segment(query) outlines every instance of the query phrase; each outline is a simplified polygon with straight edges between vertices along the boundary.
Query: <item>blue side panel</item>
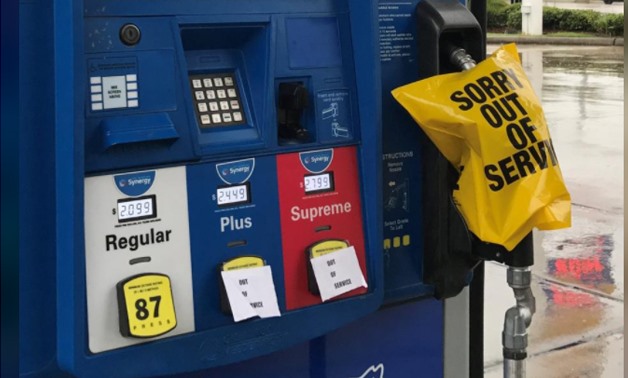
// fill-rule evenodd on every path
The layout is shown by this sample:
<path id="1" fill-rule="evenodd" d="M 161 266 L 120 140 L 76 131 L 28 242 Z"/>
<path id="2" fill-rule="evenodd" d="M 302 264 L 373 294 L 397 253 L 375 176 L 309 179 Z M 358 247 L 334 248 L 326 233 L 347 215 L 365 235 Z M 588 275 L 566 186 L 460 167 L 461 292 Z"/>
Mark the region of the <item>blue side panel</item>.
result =
<path id="1" fill-rule="evenodd" d="M 55 310 L 56 292 L 52 289 L 55 285 L 55 271 L 49 268 L 57 263 L 53 248 L 55 237 L 54 145 L 50 143 L 55 137 L 54 127 L 19 127 L 19 202 L 19 221 L 20 239 L 19 243 L 20 329 L 20 374 L 42 373 L 55 366 L 55 330 L 56 318 Z M 52 3 L 45 1 L 20 2 L 19 15 L 20 75 L 19 98 L 20 112 L 20 125 L 32 124 L 54 125 L 53 101 L 41 101 L 54 98 L 54 86 L 41 84 L 50 82 L 55 73 L 52 60 L 53 42 L 48 36 L 53 31 Z M 32 104 L 40 104 L 37 112 L 32 109 Z M 41 313 L 49 313 L 48 317 L 40 318 Z"/>
<path id="2" fill-rule="evenodd" d="M 172 376 L 172 378 L 201 378 L 214 377 L 237 378 L 286 378 L 290 377 L 299 378 L 325 378 L 325 375 L 314 375 L 310 374 L 311 366 L 311 342 L 304 342 L 296 346 L 276 352 L 266 356 L 254 358 L 240 363 L 229 365 L 223 367 L 205 370 L 193 373 L 189 373 Z"/>
<path id="3" fill-rule="evenodd" d="M 378 312 L 326 336 L 325 351 L 326 377 L 359 377 L 370 378 L 393 377 L 404 378 L 427 377 L 443 377 L 443 303 L 432 298 L 382 309 Z M 380 364 L 386 373 L 381 375 L 373 373 L 364 375 L 370 369 L 376 371 Z"/>
<path id="4" fill-rule="evenodd" d="M 421 58 L 416 46 L 416 25 L 414 13 L 418 1 L 399 2 L 392 0 L 379 0 L 380 57 L 382 70 L 383 169 L 384 241 L 385 297 L 388 302 L 431 294 L 432 288 L 423 284 L 423 249 L 424 242 L 422 212 L 422 167 L 420 141 L 424 137 L 416 124 L 403 108 L 395 101 L 390 92 L 400 86 L 418 80 L 418 66 L 417 59 Z"/>
<path id="5" fill-rule="evenodd" d="M 79 57 L 83 55 L 83 50 L 78 37 L 82 31 L 82 2 L 56 2 L 54 8 L 54 40 L 55 132 L 55 169 L 56 211 L 55 215 L 56 243 L 54 247 L 56 254 L 56 266 L 57 322 L 55 331 L 57 339 L 57 362 L 62 369 L 70 371 L 75 368 L 75 362 L 70 356 L 82 352 L 81 344 L 86 335 L 81 331 L 86 329 L 86 317 L 76 309 L 84 309 L 86 300 L 85 291 L 83 212 L 83 182 L 84 164 L 83 155 L 84 119 L 76 115 L 76 110 L 83 110 L 82 103 L 83 97 L 77 88 L 85 88 L 85 78 L 76 74 L 81 66 Z"/>
<path id="6" fill-rule="evenodd" d="M 279 377 L 312 378 L 334 378 L 338 377 L 353 378 L 374 378 L 393 377 L 398 378 L 443 377 L 443 303 L 432 299 L 425 299 L 419 301 L 388 307 L 327 335 L 282 351 L 236 364 L 191 374 L 175 376 L 179 378 L 198 378 L 211 376 L 235 378 L 275 378 Z"/>

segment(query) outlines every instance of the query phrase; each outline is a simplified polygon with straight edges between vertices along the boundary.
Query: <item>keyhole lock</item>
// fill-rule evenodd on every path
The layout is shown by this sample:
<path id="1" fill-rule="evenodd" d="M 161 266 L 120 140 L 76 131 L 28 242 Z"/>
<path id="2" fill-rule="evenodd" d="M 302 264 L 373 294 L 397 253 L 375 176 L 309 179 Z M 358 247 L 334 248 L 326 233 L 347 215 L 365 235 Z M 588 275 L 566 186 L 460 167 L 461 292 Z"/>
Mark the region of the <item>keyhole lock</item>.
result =
<path id="1" fill-rule="evenodd" d="M 126 24 L 121 27 L 120 32 L 120 38 L 123 43 L 128 46 L 132 46 L 137 44 L 141 38 L 141 34 L 139 28 L 134 24 Z"/>

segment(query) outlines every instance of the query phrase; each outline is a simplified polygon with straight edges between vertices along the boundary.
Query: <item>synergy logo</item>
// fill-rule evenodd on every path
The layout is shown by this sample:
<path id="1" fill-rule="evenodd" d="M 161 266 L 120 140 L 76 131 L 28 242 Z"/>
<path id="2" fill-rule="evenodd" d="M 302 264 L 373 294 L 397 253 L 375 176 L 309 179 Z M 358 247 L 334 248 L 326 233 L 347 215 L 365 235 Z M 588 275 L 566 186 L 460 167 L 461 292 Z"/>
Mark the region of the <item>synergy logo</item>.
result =
<path id="1" fill-rule="evenodd" d="M 114 180 L 117 187 L 123 194 L 130 196 L 138 196 L 143 194 L 149 190 L 155 180 L 155 171 L 145 171 L 119 175 L 114 175 Z"/>
<path id="2" fill-rule="evenodd" d="M 250 179 L 255 167 L 255 161 L 254 157 L 249 159 L 241 160 L 217 164 L 216 169 L 218 175 L 223 182 L 230 185 L 244 183 Z"/>
<path id="3" fill-rule="evenodd" d="M 329 149 L 325 150 L 321 150 L 305 152 L 298 153 L 302 164 L 305 169 L 312 173 L 320 173 L 326 170 L 330 165 L 333 159 L 333 149 Z"/>

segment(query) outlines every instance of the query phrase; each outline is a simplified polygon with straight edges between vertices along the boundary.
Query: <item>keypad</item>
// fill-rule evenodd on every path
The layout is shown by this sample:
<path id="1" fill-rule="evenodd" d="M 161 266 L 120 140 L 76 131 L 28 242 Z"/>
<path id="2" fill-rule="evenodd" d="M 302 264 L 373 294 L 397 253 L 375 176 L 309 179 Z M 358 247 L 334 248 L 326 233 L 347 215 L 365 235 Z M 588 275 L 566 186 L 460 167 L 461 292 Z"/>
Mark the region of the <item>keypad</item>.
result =
<path id="1" fill-rule="evenodd" d="M 199 125 L 203 128 L 222 126 L 238 125 L 246 122 L 241 99 L 235 77 L 233 73 L 214 73 L 210 74 L 205 74 L 191 75 L 189 78 L 192 91 L 192 97 L 195 103 L 195 111 Z"/>

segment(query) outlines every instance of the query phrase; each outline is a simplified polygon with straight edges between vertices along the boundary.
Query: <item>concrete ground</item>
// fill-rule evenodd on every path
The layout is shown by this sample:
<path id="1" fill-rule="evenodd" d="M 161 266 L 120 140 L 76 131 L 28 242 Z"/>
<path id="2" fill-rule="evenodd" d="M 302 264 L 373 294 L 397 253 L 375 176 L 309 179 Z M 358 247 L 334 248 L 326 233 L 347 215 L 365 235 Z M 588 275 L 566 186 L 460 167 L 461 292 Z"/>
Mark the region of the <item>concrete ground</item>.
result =
<path id="1" fill-rule="evenodd" d="M 520 47 L 524 67 L 543 104 L 545 114 L 566 184 L 572 196 L 572 228 L 535 233 L 535 259 L 532 288 L 537 301 L 537 311 L 529 331 L 529 357 L 527 363 L 527 378 L 599 377 L 618 378 L 624 376 L 624 218 L 624 168 L 623 164 L 624 134 L 624 47 L 609 46 L 597 47 L 526 45 Z M 486 271 L 485 312 L 485 377 L 502 377 L 501 336 L 504 312 L 515 303 L 512 292 L 506 285 L 506 268 L 498 264 L 487 263 Z M 489 45 L 489 52 L 494 51 L 497 45 Z"/>

